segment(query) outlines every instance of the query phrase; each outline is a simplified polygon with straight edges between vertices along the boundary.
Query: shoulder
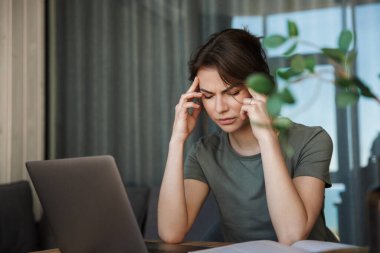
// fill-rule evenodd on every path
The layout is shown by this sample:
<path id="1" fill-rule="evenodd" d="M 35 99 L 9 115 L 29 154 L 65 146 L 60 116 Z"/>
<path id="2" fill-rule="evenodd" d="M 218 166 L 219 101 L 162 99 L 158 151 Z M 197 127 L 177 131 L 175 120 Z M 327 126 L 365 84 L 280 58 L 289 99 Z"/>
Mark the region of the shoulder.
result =
<path id="1" fill-rule="evenodd" d="M 301 147 L 311 143 L 314 145 L 321 145 L 325 147 L 332 147 L 332 140 L 328 133 L 322 127 L 318 126 L 306 126 L 301 124 L 295 123 L 293 123 L 288 132 L 289 142 L 294 147 Z"/>
<path id="2" fill-rule="evenodd" d="M 310 176 L 318 178 L 325 182 L 326 187 L 331 187 L 331 180 L 329 172 L 329 167 L 332 155 L 333 148 L 332 141 L 328 133 L 321 127 L 311 127 L 300 124 L 294 123 L 292 127 L 289 129 L 288 136 L 288 144 L 291 151 L 289 157 L 286 158 L 288 165 L 293 177 L 302 176 Z"/>

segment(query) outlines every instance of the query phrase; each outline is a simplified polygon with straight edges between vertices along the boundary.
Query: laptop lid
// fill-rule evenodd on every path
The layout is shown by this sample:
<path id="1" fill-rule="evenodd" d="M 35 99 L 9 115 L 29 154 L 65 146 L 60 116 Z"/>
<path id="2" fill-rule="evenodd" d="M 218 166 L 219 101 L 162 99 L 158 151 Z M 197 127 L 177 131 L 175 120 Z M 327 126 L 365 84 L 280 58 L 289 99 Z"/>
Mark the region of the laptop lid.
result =
<path id="1" fill-rule="evenodd" d="M 76 253 L 91 252 L 123 252 L 148 253 L 131 206 L 113 156 L 94 156 L 88 157 L 26 162 L 26 166 L 49 222 L 58 245 L 62 252 Z"/>

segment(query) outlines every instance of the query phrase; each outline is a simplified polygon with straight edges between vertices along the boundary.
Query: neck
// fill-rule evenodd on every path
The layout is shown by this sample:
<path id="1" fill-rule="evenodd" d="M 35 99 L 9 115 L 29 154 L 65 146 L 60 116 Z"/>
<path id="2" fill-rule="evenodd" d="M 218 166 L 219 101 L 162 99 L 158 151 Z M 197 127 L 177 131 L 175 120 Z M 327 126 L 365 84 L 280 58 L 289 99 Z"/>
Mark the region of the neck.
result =
<path id="1" fill-rule="evenodd" d="M 247 125 L 237 131 L 228 134 L 229 140 L 232 147 L 238 154 L 245 156 L 249 156 L 254 155 L 260 153 L 260 148 L 258 142 L 253 133 L 250 124 L 247 124 Z"/>

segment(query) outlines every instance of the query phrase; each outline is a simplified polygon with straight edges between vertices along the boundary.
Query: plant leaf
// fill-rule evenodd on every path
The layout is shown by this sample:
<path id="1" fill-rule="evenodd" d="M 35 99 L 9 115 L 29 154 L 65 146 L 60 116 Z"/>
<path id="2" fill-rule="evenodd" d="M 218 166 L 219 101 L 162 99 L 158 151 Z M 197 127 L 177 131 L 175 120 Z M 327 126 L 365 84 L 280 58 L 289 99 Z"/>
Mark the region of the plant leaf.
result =
<path id="1" fill-rule="evenodd" d="M 344 78 L 338 78 L 335 83 L 336 83 L 336 85 L 342 88 L 356 87 L 357 86 L 353 80 Z"/>
<path id="2" fill-rule="evenodd" d="M 339 63 L 342 63 L 344 59 L 345 55 L 341 50 L 333 48 L 321 48 L 322 52 L 329 58 L 334 60 Z"/>
<path id="3" fill-rule="evenodd" d="M 280 95 L 278 94 L 274 94 L 268 98 L 266 106 L 267 106 L 267 110 L 270 116 L 276 116 L 280 114 L 283 102 Z"/>
<path id="4" fill-rule="evenodd" d="M 303 72 L 305 70 L 306 64 L 304 59 L 301 55 L 297 55 L 293 57 L 291 61 L 291 67 L 294 71 L 299 72 Z"/>
<path id="5" fill-rule="evenodd" d="M 343 30 L 340 34 L 338 42 L 339 49 L 343 52 L 346 53 L 348 50 L 352 41 L 353 37 L 353 35 L 351 31 L 347 30 Z"/>
<path id="6" fill-rule="evenodd" d="M 284 56 L 289 56 L 296 50 L 298 43 L 296 42 L 294 42 L 292 46 L 288 48 L 286 52 L 283 53 Z"/>
<path id="7" fill-rule="evenodd" d="M 306 69 L 307 69 L 312 73 L 314 73 L 314 69 L 316 62 L 314 57 L 306 57 L 305 60 Z"/>
<path id="8" fill-rule="evenodd" d="M 276 35 L 271 35 L 267 37 L 264 38 L 263 43 L 265 47 L 270 48 L 276 48 L 280 46 L 287 41 L 287 40 L 288 39 L 283 36 L 275 34 Z"/>
<path id="9" fill-rule="evenodd" d="M 288 88 L 284 88 L 282 91 L 282 92 L 279 93 L 283 102 L 290 104 L 294 104 L 295 102 L 294 96 L 293 95 L 289 89 Z"/>
<path id="10" fill-rule="evenodd" d="M 353 81 L 359 89 L 361 94 L 362 95 L 366 97 L 377 99 L 376 95 L 372 92 L 368 86 L 356 76 L 354 76 L 353 79 Z"/>
<path id="11" fill-rule="evenodd" d="M 274 90 L 275 86 L 273 82 L 265 75 L 260 73 L 261 74 L 253 74 L 249 75 L 246 81 L 248 87 L 257 92 L 263 94 L 267 95 L 271 94 Z"/>
<path id="12" fill-rule="evenodd" d="M 284 130 L 289 128 L 293 123 L 289 118 L 283 117 L 277 117 L 273 119 L 273 125 L 277 128 L 275 129 L 280 129 Z"/>
<path id="13" fill-rule="evenodd" d="M 290 20 L 287 21 L 288 31 L 288 36 L 291 37 L 297 37 L 298 35 L 298 28 L 295 22 Z"/>
<path id="14" fill-rule="evenodd" d="M 336 100 L 338 107 L 344 107 L 353 104 L 358 101 L 359 96 L 358 94 L 352 91 L 341 91 L 337 94 L 336 99 Z"/>
<path id="15" fill-rule="evenodd" d="M 286 80 L 291 79 L 289 78 L 295 77 L 303 73 L 301 72 L 297 72 L 292 69 L 293 68 L 288 68 L 288 69 L 284 71 L 278 70 L 277 71 L 277 77 L 278 75 L 281 79 Z"/>

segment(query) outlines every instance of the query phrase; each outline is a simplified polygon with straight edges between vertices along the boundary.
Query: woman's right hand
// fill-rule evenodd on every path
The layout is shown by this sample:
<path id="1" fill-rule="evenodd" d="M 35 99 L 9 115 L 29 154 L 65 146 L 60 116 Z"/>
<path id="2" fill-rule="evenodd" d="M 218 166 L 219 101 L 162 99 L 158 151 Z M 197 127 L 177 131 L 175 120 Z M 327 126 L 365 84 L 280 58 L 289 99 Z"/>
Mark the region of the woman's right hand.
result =
<path id="1" fill-rule="evenodd" d="M 202 97 L 202 93 L 196 91 L 199 85 L 199 81 L 198 77 L 195 77 L 194 81 L 186 93 L 182 94 L 178 104 L 176 105 L 175 110 L 175 117 L 173 126 L 172 139 L 179 141 L 185 141 L 191 133 L 195 126 L 199 115 L 201 111 L 201 103 L 194 102 L 195 97 L 200 99 Z M 192 113 L 188 112 L 191 107 L 193 109 Z"/>

